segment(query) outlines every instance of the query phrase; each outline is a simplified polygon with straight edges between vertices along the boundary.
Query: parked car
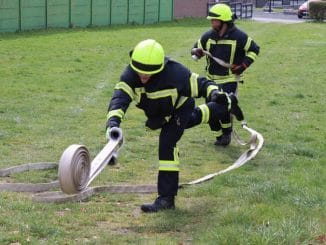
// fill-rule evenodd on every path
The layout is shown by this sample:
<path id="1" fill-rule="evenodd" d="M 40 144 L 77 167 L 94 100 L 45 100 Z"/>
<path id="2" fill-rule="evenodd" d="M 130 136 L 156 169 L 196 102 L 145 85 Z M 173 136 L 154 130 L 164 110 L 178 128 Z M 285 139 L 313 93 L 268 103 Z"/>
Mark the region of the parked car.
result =
<path id="1" fill-rule="evenodd" d="M 298 9 L 297 15 L 300 19 L 304 17 L 302 16 L 308 16 L 309 11 L 308 8 L 308 1 L 305 2 L 301 5 L 300 6 Z"/>

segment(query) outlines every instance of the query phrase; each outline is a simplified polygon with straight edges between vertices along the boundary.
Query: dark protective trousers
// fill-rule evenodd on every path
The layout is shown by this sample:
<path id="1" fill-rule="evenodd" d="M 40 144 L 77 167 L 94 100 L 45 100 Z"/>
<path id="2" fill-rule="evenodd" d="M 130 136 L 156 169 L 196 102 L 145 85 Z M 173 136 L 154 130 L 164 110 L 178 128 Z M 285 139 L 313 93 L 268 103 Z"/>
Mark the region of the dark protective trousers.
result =
<path id="1" fill-rule="evenodd" d="M 221 91 L 225 92 L 229 94 L 232 93 L 236 95 L 237 91 L 238 83 L 236 82 L 229 82 L 227 83 L 217 84 L 217 85 Z M 231 126 L 226 128 L 222 128 L 222 133 L 231 133 L 232 131 L 232 124 L 231 115 L 230 113 L 227 119 L 226 117 L 223 122 L 222 120 L 221 123 L 226 124 L 227 124 L 231 125 Z"/>
<path id="2" fill-rule="evenodd" d="M 197 106 L 196 108 L 194 99 L 189 99 L 183 106 L 176 110 L 174 114 L 168 122 L 162 126 L 159 139 L 159 161 L 174 161 L 174 150 L 178 142 L 183 134 L 185 129 L 191 128 L 202 123 L 202 112 Z M 179 180 L 179 171 L 162 171 L 160 170 L 158 174 L 158 194 L 161 196 L 173 196 L 177 195 Z M 229 116 L 229 113 L 226 106 L 219 105 L 214 102 L 210 102 L 206 104 L 209 109 L 209 119 L 208 123 L 212 131 L 217 131 L 221 129 L 220 121 L 227 120 Z"/>

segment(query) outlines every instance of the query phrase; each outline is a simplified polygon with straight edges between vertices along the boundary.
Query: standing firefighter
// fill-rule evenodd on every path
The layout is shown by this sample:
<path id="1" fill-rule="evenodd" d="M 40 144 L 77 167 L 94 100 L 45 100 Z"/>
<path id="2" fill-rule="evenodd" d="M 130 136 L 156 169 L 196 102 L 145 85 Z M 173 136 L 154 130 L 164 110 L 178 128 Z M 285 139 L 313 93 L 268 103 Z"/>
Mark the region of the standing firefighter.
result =
<path id="1" fill-rule="evenodd" d="M 212 29 L 203 34 L 201 38 L 196 42 L 190 54 L 195 55 L 195 58 L 199 59 L 205 55 L 204 51 L 208 51 L 213 56 L 227 63 L 232 64 L 231 67 L 226 67 L 213 60 L 212 57 L 207 56 L 206 75 L 207 78 L 214 81 L 223 92 L 236 94 L 237 90 L 237 82 L 243 83 L 243 73 L 255 60 L 259 52 L 259 46 L 245 33 L 236 27 L 233 21 L 233 15 L 229 6 L 225 4 L 216 4 L 210 8 L 207 19 L 212 21 L 211 22 Z M 230 118 L 226 121 L 221 121 L 222 128 L 214 144 L 226 146 L 231 142 L 231 137 L 232 127 L 231 120 Z"/>
<path id="2" fill-rule="evenodd" d="M 160 129 L 159 144 L 159 164 L 158 181 L 157 185 L 158 189 L 158 196 L 153 204 L 145 204 L 140 207 L 145 212 L 156 212 L 162 209 L 172 209 L 175 207 L 174 200 L 178 190 L 179 172 L 179 162 L 177 144 L 186 128 L 190 128 L 201 123 L 208 123 L 212 130 L 220 130 L 220 126 L 219 121 L 229 116 L 229 110 L 239 109 L 235 96 L 229 96 L 219 91 L 217 86 L 212 82 L 191 72 L 181 64 L 165 56 L 162 46 L 154 40 L 149 39 L 139 42 L 131 53 L 130 63 L 121 75 L 109 104 L 107 119 L 107 136 L 114 127 L 119 127 L 122 120 L 131 102 L 135 101 L 138 108 L 142 109 L 147 117 L 146 126 L 151 129 Z M 194 97 L 206 97 L 209 102 L 205 104 L 195 107 Z"/>

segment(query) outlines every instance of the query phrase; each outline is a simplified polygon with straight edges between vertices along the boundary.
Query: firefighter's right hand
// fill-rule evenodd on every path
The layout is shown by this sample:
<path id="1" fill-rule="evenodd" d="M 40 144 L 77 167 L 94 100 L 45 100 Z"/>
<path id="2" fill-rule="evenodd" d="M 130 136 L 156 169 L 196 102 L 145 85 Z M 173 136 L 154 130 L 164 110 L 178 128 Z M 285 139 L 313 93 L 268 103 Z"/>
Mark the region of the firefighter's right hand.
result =
<path id="1" fill-rule="evenodd" d="M 110 138 L 111 132 L 113 128 L 119 128 L 120 124 L 120 122 L 114 117 L 110 118 L 108 121 L 107 119 L 106 126 L 106 139 L 109 140 Z"/>
<path id="2" fill-rule="evenodd" d="M 191 54 L 197 56 L 199 58 L 203 57 L 205 55 L 203 51 L 203 49 L 199 48 L 193 48 L 191 52 Z"/>
<path id="3" fill-rule="evenodd" d="M 242 65 L 235 65 L 233 64 L 231 68 L 231 72 L 234 74 L 239 75 L 243 73 L 247 68 L 248 66 L 244 63 L 240 64 Z"/>

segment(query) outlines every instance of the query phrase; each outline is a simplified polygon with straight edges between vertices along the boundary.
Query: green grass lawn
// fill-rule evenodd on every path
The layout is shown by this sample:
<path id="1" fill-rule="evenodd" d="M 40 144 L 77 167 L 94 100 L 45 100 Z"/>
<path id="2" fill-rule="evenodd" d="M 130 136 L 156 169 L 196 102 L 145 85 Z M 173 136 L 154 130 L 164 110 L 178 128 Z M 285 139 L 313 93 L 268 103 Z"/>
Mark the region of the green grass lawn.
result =
<path id="1" fill-rule="evenodd" d="M 238 21 L 238 26 L 249 34 L 261 47 L 261 53 L 256 62 L 247 72 L 245 84 L 240 86 L 240 103 L 250 126 L 263 134 L 266 141 L 262 151 L 251 161 L 242 167 L 200 185 L 180 190 L 176 202 L 177 210 L 150 214 L 141 213 L 139 207 L 143 202 L 152 202 L 156 194 L 97 194 L 84 203 L 46 204 L 32 201 L 30 194 L 0 192 L 0 244 L 215 244 L 320 244 L 326 240 L 326 200 L 325 140 L 326 130 L 325 97 L 326 29 L 323 23 L 280 24 Z M 93 157 L 105 144 L 105 125 L 107 104 L 120 74 L 129 60 L 128 52 L 141 40 L 151 38 L 158 40 L 165 48 L 166 54 L 185 64 L 193 71 L 203 74 L 204 61 L 195 62 L 191 60 L 190 51 L 193 44 L 209 26 L 206 21 L 194 20 L 185 20 L 176 22 L 145 26 L 125 26 L 101 28 L 37 31 L 12 34 L 0 34 L 0 168 L 32 162 L 58 162 L 63 151 L 71 144 L 85 144 Z M 155 184 L 158 166 L 157 154 L 158 132 L 145 131 L 143 113 L 131 105 L 122 126 L 125 136 L 125 145 L 120 153 L 119 164 L 114 167 L 107 167 L 91 185 L 99 185 L 119 183 L 138 184 Z M 179 144 L 181 165 L 180 182 L 189 181 L 225 168 L 234 162 L 246 148 L 233 142 L 228 148 L 216 148 L 213 144 L 215 136 L 205 124 L 187 131 Z M 50 181 L 57 178 L 56 170 L 28 172 L 0 179 L 1 182 L 39 182 Z"/>

